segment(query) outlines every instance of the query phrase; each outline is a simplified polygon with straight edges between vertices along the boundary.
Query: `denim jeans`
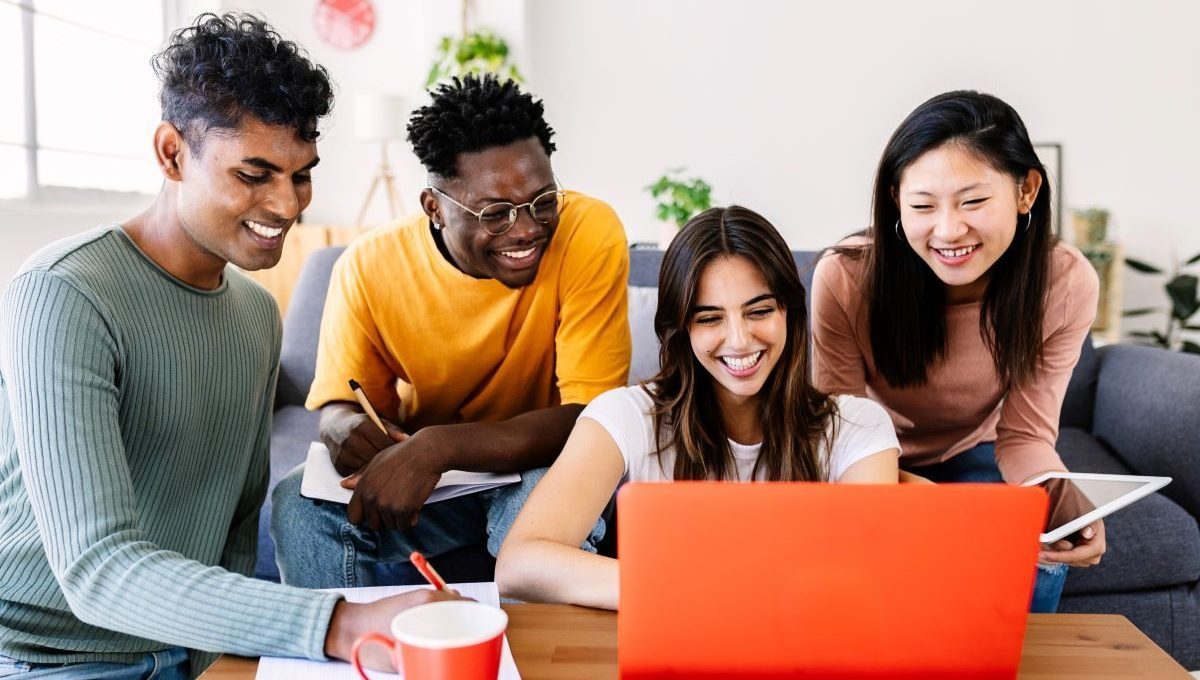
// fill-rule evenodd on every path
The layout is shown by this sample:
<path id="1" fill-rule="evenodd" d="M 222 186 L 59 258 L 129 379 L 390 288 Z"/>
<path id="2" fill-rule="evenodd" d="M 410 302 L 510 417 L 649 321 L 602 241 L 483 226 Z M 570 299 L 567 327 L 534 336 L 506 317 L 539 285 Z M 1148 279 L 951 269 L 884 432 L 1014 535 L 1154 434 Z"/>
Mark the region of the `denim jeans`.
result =
<path id="1" fill-rule="evenodd" d="M 945 461 L 925 466 L 905 468 L 909 471 L 937 483 L 1004 483 L 1003 478 L 996 463 L 994 442 L 984 442 Z M 1048 565 L 1039 563 L 1030 608 L 1032 613 L 1054 613 L 1057 609 L 1068 571 L 1067 565 L 1061 564 Z"/>
<path id="2" fill-rule="evenodd" d="M 186 649 L 178 647 L 148 654 L 138 661 L 130 663 L 87 662 L 67 664 L 51 664 L 22 662 L 0 654 L 0 678 L 6 679 L 10 678 L 24 680 L 188 680 L 190 676 L 190 664 Z"/>
<path id="3" fill-rule="evenodd" d="M 486 543 L 489 554 L 496 556 L 513 523 L 533 488 L 545 473 L 546 468 L 524 472 L 520 483 L 426 505 L 421 511 L 417 526 L 408 531 L 388 530 L 375 531 L 352 524 L 347 519 L 346 506 L 332 503 L 316 503 L 299 495 L 303 471 L 302 464 L 286 476 L 275 488 L 272 498 L 271 534 L 276 544 L 276 558 L 283 583 L 309 588 L 334 588 L 388 585 L 396 582 L 394 566 L 408 562 L 408 557 L 415 549 L 432 558 L 458 548 Z M 580 548 L 594 553 L 605 532 L 605 521 L 600 519 Z"/>

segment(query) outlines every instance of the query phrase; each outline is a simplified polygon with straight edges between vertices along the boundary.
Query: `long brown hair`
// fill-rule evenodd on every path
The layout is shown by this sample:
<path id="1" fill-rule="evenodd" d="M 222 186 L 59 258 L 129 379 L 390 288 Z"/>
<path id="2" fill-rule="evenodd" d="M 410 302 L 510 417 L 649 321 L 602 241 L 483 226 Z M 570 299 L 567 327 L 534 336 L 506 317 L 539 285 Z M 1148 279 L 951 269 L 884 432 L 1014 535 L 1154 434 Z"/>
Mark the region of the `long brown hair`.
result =
<path id="1" fill-rule="evenodd" d="M 735 468 L 715 391 L 714 380 L 695 356 L 688 335 L 700 277 L 707 266 L 718 257 L 729 255 L 743 257 L 761 271 L 779 305 L 786 311 L 787 336 L 780 359 L 761 389 L 759 403 L 764 440 L 752 476 L 763 470 L 768 481 L 824 481 L 828 465 L 826 456 L 833 437 L 831 425 L 836 413 L 836 402 L 810 384 L 807 317 L 804 288 L 791 252 L 780 234 L 766 219 L 745 207 L 712 208 L 689 220 L 666 251 L 659 276 L 658 301 L 654 325 L 660 344 L 660 373 L 642 385 L 654 400 L 654 423 L 659 454 L 671 447 L 675 452 L 673 480 L 728 479 Z"/>
<path id="2" fill-rule="evenodd" d="M 992 267 L 980 314 L 980 333 L 993 358 L 996 373 L 1005 389 L 1023 384 L 1035 374 L 1042 356 L 1042 335 L 1053 248 L 1058 239 L 1051 229 L 1051 190 L 1043 164 L 1037 156 L 1021 118 L 1013 108 L 996 97 L 972 91 L 955 91 L 936 96 L 916 108 L 896 129 L 883 152 L 876 175 L 873 200 L 873 225 L 866 233 L 871 242 L 863 247 L 837 247 L 834 252 L 864 258 L 863 283 L 867 292 L 872 353 L 877 369 L 893 387 L 914 387 L 926 383 L 928 367 L 943 356 L 946 350 L 946 287 L 899 233 L 899 207 L 894 198 L 903 171 L 924 153 L 948 144 L 960 144 L 985 162 L 1019 182 L 1033 169 L 1043 178 L 1027 224 L 1019 216 L 1014 242 Z"/>

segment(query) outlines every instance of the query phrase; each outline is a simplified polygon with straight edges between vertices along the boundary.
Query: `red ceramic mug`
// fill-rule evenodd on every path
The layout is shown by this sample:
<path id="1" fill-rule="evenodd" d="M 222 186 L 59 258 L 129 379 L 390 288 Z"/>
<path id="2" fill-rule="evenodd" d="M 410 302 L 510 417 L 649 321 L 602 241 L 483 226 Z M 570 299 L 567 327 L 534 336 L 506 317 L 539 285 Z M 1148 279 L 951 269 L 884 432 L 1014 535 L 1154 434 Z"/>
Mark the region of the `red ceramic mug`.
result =
<path id="1" fill-rule="evenodd" d="M 504 635 L 508 620 L 507 614 L 501 609 L 473 601 L 459 600 L 430 603 L 405 610 L 392 619 L 391 638 L 374 632 L 359 638 L 352 649 L 352 661 L 355 669 L 364 680 L 370 680 L 361 665 L 359 658 L 361 646 L 373 642 L 389 647 L 392 661 L 406 680 L 497 680 Z"/>

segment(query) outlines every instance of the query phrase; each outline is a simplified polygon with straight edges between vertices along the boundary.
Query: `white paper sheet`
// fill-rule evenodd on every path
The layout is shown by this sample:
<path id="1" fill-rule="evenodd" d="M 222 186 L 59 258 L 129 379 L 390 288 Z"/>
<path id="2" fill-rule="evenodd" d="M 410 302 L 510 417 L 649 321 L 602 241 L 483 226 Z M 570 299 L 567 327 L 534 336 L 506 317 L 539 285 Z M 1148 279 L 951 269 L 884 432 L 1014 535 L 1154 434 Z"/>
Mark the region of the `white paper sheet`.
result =
<path id="1" fill-rule="evenodd" d="M 300 495 L 307 498 L 328 501 L 341 504 L 348 504 L 353 492 L 339 485 L 344 478 L 335 470 L 326 445 L 313 441 L 308 452 Z M 521 481 L 520 474 L 500 474 L 468 472 L 453 470 L 443 474 L 426 504 L 432 503 Z"/>
<path id="2" fill-rule="evenodd" d="M 261 657 L 255 680 L 360 680 L 351 664 L 338 661 L 325 662 L 291 658 Z M 388 596 L 423 588 L 429 586 L 383 586 L 367 588 L 337 589 L 349 602 L 369 602 Z M 492 606 L 499 607 L 498 589 L 494 582 L 480 583 L 450 584 L 452 588 L 463 595 Z M 521 680 L 506 637 L 503 644 L 498 680 Z M 404 676 L 376 671 L 368 671 L 371 678 L 381 680 L 401 680 Z"/>

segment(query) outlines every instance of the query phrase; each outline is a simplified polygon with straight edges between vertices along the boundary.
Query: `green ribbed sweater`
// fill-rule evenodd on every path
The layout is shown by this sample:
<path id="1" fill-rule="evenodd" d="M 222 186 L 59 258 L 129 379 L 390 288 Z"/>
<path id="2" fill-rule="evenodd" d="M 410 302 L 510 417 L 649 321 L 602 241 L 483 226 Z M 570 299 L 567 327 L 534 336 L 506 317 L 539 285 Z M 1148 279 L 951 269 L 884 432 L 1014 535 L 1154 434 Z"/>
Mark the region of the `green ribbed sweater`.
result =
<path id="1" fill-rule="evenodd" d="M 0 315 L 0 653 L 30 662 L 132 661 L 149 652 L 177 646 L 210 652 L 323 658 L 324 639 L 337 596 L 253 579 L 259 512 L 268 481 L 270 423 L 281 336 L 278 307 L 262 288 L 229 267 L 218 290 L 206 291 L 183 284 L 147 257 L 115 224 L 55 243 L 33 256 L 7 286 Z M 193 652 L 193 670 L 198 673 L 213 656 Z"/>

